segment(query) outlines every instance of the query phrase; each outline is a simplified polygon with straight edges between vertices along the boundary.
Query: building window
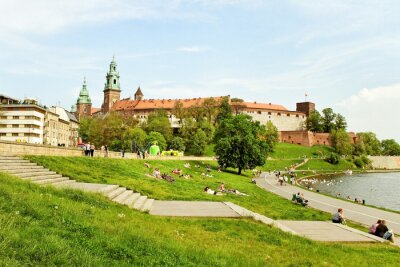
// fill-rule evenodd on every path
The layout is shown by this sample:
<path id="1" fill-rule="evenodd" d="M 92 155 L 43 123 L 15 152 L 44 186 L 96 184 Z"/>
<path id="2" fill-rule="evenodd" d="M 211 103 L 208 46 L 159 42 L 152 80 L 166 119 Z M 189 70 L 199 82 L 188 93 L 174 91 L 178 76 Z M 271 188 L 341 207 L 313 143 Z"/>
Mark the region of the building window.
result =
<path id="1" fill-rule="evenodd" d="M 87 108 L 85 107 L 83 111 L 86 115 L 87 112 Z"/>
<path id="2" fill-rule="evenodd" d="M 19 118 L 19 116 L 13 116 L 13 119 L 18 120 Z"/>
<path id="3" fill-rule="evenodd" d="M 299 116 L 297 113 L 296 115 L 297 119 Z"/>
<path id="4" fill-rule="evenodd" d="M 272 115 L 272 113 L 270 112 L 268 112 L 268 115 Z"/>
<path id="5" fill-rule="evenodd" d="M 281 113 L 277 113 L 278 116 L 281 116 Z"/>
<path id="6" fill-rule="evenodd" d="M 288 117 L 290 117 L 290 114 L 287 114 Z"/>
<path id="7" fill-rule="evenodd" d="M 116 79 L 115 80 L 114 78 L 113 83 L 116 84 Z"/>
<path id="8" fill-rule="evenodd" d="M 256 112 L 259 114 L 262 114 L 262 112 L 260 111 Z"/>
<path id="9" fill-rule="evenodd" d="M 14 137 L 18 136 L 18 133 L 12 133 L 13 138 Z"/>

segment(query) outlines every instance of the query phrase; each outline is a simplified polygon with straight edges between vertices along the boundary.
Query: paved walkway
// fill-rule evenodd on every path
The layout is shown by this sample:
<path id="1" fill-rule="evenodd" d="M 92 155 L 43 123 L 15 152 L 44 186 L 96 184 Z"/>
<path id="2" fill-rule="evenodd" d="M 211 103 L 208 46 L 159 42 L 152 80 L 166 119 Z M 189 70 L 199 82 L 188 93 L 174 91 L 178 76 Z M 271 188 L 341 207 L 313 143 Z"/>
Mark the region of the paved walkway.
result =
<path id="1" fill-rule="evenodd" d="M 278 220 L 277 222 L 285 226 L 289 229 L 295 232 L 299 235 L 306 237 L 313 240 L 329 242 L 382 242 L 381 239 L 371 235 L 356 231 L 352 228 L 338 224 L 334 224 L 329 222 L 319 221 L 284 221 Z"/>
<path id="2" fill-rule="evenodd" d="M 195 217 L 242 217 L 240 215 L 224 203 L 220 202 L 200 201 L 161 201 L 155 200 L 149 214 L 155 215 L 164 216 L 172 216 Z"/>
<path id="3" fill-rule="evenodd" d="M 377 221 L 377 219 L 385 219 L 389 228 L 393 230 L 395 233 L 400 234 L 400 214 L 395 213 L 357 204 L 342 200 L 330 197 L 310 191 L 303 189 L 299 187 L 290 185 L 282 186 L 278 185 L 275 176 L 263 173 L 260 178 L 257 178 L 257 185 L 262 188 L 269 191 L 291 200 L 293 194 L 300 192 L 304 194 L 305 198 L 309 200 L 309 206 L 332 214 L 336 212 L 339 207 L 343 208 L 345 216 L 348 219 L 362 224 L 368 226 Z"/>

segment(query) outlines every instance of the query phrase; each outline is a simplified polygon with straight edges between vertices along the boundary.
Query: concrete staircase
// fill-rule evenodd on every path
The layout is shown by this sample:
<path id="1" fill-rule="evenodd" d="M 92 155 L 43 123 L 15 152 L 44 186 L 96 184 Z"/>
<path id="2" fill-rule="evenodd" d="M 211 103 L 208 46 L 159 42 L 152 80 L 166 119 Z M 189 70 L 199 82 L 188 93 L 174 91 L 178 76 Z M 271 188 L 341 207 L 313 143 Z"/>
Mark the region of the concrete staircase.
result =
<path id="1" fill-rule="evenodd" d="M 27 180 L 40 185 L 51 185 L 60 188 L 66 188 L 77 189 L 89 192 L 94 192 L 101 193 L 109 199 L 120 204 L 125 205 L 131 208 L 145 212 L 149 212 L 152 208 L 154 200 L 126 188 L 118 185 L 97 184 L 89 183 L 81 183 L 56 173 L 34 163 L 32 163 L 28 160 L 13 156 L 0 156 L 0 172 L 4 172 L 18 177 L 24 180 Z"/>

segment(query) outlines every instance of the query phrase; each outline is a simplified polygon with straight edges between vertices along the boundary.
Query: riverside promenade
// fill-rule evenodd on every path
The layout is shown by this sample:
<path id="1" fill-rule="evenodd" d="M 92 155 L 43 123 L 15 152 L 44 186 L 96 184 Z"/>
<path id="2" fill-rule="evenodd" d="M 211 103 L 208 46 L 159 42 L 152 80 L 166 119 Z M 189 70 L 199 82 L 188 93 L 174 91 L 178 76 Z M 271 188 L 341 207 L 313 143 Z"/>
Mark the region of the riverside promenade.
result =
<path id="1" fill-rule="evenodd" d="M 309 206 L 315 209 L 327 212 L 332 214 L 336 212 L 339 207 L 344 209 L 345 218 L 352 221 L 360 223 L 368 227 L 379 219 L 385 219 L 387 223 L 388 228 L 393 230 L 397 235 L 395 236 L 399 237 L 400 233 L 400 214 L 366 206 L 361 205 L 327 196 L 317 193 L 295 186 L 286 184 L 288 185 L 279 186 L 274 175 L 271 175 L 267 173 L 262 173 L 261 177 L 256 179 L 258 186 L 266 190 L 291 200 L 293 195 L 299 192 L 304 194 L 305 199 L 309 200 Z M 398 243 L 400 238 L 397 238 L 396 243 Z"/>

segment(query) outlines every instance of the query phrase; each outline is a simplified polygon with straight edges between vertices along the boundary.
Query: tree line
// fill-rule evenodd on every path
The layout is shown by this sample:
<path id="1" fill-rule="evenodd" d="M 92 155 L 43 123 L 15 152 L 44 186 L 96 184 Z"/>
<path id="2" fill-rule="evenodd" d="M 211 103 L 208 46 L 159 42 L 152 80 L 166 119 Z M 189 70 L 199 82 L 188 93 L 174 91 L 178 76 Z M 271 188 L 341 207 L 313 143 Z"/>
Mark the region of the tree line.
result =
<path id="1" fill-rule="evenodd" d="M 306 129 L 313 132 L 321 132 L 330 133 L 332 144 L 338 154 L 343 155 L 351 155 L 356 156 L 369 155 L 374 156 L 378 155 L 395 156 L 400 155 L 400 144 L 393 139 L 387 139 L 380 141 L 374 132 L 361 132 L 356 134 L 354 142 L 346 131 L 347 127 L 347 123 L 345 117 L 339 113 L 335 113 L 331 108 L 324 108 L 321 113 L 317 111 L 312 112 L 307 118 L 305 124 Z"/>

